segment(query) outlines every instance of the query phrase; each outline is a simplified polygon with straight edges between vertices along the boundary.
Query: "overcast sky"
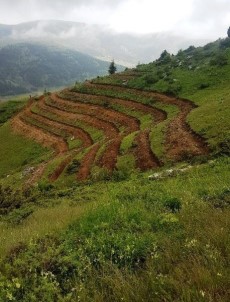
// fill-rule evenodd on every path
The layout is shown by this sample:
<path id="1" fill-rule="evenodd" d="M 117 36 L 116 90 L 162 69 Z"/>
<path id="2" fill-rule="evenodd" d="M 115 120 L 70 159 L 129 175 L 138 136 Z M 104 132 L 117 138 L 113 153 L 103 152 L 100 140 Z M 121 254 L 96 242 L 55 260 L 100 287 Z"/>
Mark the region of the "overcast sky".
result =
<path id="1" fill-rule="evenodd" d="M 106 24 L 111 28 L 119 32 L 152 33 L 167 31 L 175 32 L 193 38 L 202 38 L 206 37 L 211 39 L 221 37 L 225 37 L 227 29 L 230 25 L 230 0 L 0 0 L 0 23 L 7 24 L 15 24 L 35 20 L 53 19 L 70 21 L 83 22 L 93 24 Z"/>

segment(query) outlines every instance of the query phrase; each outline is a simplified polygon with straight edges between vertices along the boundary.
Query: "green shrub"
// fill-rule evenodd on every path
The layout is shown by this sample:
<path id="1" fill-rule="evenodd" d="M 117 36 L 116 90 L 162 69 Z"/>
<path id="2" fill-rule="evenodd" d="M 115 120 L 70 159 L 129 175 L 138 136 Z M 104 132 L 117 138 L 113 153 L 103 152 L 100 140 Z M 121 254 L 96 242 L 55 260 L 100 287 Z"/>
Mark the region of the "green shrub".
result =
<path id="1" fill-rule="evenodd" d="M 5 215 L 11 212 L 16 209 L 20 209 L 24 204 L 35 201 L 35 196 L 33 196 L 30 190 L 24 190 L 26 191 L 20 190 L 13 190 L 10 186 L 4 187 L 0 184 L 0 215 Z"/>
<path id="2" fill-rule="evenodd" d="M 148 84 L 154 84 L 158 82 L 159 80 L 158 76 L 155 74 L 146 74 L 144 77 L 145 82 Z"/>
<path id="3" fill-rule="evenodd" d="M 32 214 L 34 210 L 33 209 L 31 206 L 23 206 L 22 208 L 16 209 L 11 212 L 7 216 L 5 220 L 6 221 L 10 224 L 13 225 L 17 225 L 23 222 L 23 220 L 24 220 Z"/>
<path id="4" fill-rule="evenodd" d="M 198 89 L 202 89 L 200 90 L 208 88 L 210 85 L 207 83 L 201 83 L 200 85 L 199 83 Z"/>
<path id="5" fill-rule="evenodd" d="M 42 181 L 38 183 L 38 188 L 41 192 L 46 193 L 44 192 L 48 192 L 54 188 L 55 187 L 51 184 L 46 182 L 46 181 Z"/>
<path id="6" fill-rule="evenodd" d="M 212 66 L 216 66 L 220 67 L 224 66 L 228 64 L 228 59 L 226 55 L 222 53 L 221 53 L 219 54 L 218 54 L 213 58 L 210 60 L 210 65 Z"/>
<path id="7" fill-rule="evenodd" d="M 77 172 L 79 169 L 81 164 L 80 163 L 78 160 L 74 159 L 70 165 L 69 164 L 66 170 L 66 174 L 70 175 L 73 174 L 77 173 Z"/>
<path id="8" fill-rule="evenodd" d="M 179 212 L 181 208 L 182 207 L 181 202 L 178 198 L 172 198 L 165 200 L 164 205 L 164 206 L 173 213 Z"/>
<path id="9" fill-rule="evenodd" d="M 230 46 L 230 38 L 229 37 L 220 41 L 220 46 L 219 44 L 220 49 L 222 49 L 229 48 Z"/>

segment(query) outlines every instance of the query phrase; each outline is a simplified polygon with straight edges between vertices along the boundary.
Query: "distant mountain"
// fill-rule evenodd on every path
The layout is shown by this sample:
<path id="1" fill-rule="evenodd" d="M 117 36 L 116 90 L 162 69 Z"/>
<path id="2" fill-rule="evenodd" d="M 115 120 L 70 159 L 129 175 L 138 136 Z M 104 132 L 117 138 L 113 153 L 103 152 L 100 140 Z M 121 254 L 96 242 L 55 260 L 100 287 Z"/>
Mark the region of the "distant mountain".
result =
<path id="1" fill-rule="evenodd" d="M 171 52 L 176 52 L 182 48 L 186 48 L 191 45 L 199 46 L 208 42 L 206 39 L 193 41 L 194 39 L 177 36 L 169 32 L 143 35 L 125 34 L 116 33 L 105 26 L 99 25 L 88 25 L 83 23 L 62 21 L 37 21 L 13 25 L 0 25 L 0 44 L 5 45 L 12 43 L 32 41 L 40 42 L 64 46 L 101 59 L 110 61 L 112 59 L 123 65 L 132 66 L 136 65 L 138 62 L 145 63 L 152 61 L 159 57 L 160 53 L 165 49 Z"/>
<path id="2" fill-rule="evenodd" d="M 94 58 L 76 51 L 61 48 L 49 47 L 38 44 L 21 43 L 2 47 L 0 50 L 0 96 L 11 95 L 22 93 L 28 93 L 40 89 L 47 89 L 53 87 L 58 87 L 72 84 L 76 81 L 79 81 L 99 75 L 105 75 L 108 70 L 109 63 Z M 6 26 L 5 30 L 1 29 L 1 33 L 6 35 L 9 33 Z"/>

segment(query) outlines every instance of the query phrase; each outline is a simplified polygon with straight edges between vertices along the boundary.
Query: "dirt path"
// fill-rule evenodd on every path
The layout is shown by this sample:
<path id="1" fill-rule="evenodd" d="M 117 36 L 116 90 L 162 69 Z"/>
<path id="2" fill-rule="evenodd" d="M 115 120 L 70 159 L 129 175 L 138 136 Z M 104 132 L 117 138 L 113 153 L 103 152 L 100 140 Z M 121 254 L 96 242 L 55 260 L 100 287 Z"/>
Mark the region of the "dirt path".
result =
<path id="1" fill-rule="evenodd" d="M 149 131 L 145 130 L 146 131 L 140 131 L 140 133 L 136 136 L 135 141 L 137 144 L 137 146 L 134 152 L 136 158 L 137 168 L 138 168 L 142 171 L 144 171 L 161 166 L 160 162 L 156 156 L 152 151 L 150 145 L 149 135 Z"/>
<path id="2" fill-rule="evenodd" d="M 95 158 L 100 146 L 99 144 L 96 144 L 92 146 L 92 147 L 83 158 L 81 164 L 79 171 L 77 175 L 77 179 L 81 181 L 83 181 L 87 179 L 90 175 L 91 168 L 95 160 Z"/>
<path id="3" fill-rule="evenodd" d="M 113 104 L 117 104 L 131 109 L 132 110 L 140 111 L 146 114 L 151 114 L 153 118 L 153 124 L 156 124 L 166 119 L 167 118 L 167 114 L 166 112 L 162 110 L 146 104 L 140 103 L 136 101 L 132 100 L 128 100 L 120 98 L 115 97 L 111 97 L 103 95 L 104 94 L 100 95 L 90 94 L 90 92 L 86 94 L 82 93 L 67 91 L 69 90 L 64 90 L 64 92 L 68 97 L 68 95 L 73 96 L 74 95 L 77 99 L 78 100 L 82 100 L 86 102 L 92 102 L 92 100 L 97 101 L 101 103 L 102 101 L 105 102 Z M 91 88 L 99 88 L 97 87 L 104 89 L 107 87 L 114 87 L 116 88 L 117 86 L 104 85 L 94 84 L 86 84 Z"/>
<path id="4" fill-rule="evenodd" d="M 122 126 L 126 128 L 124 132 L 128 134 L 139 129 L 140 121 L 136 118 L 128 115 L 111 109 L 104 108 L 101 106 L 93 104 L 86 104 L 81 102 L 78 98 L 73 100 L 63 99 L 54 94 L 52 94 L 50 99 L 47 105 L 53 106 L 59 109 L 77 113 L 87 114 L 91 116 L 98 117 L 108 122 L 108 121 L 114 123 L 117 127 Z"/>
<path id="5" fill-rule="evenodd" d="M 168 104 L 176 105 L 180 110 L 177 116 L 169 123 L 167 131 L 165 143 L 166 147 L 166 156 L 170 159 L 175 160 L 179 160 L 183 159 L 187 156 L 203 155 L 208 154 L 209 151 L 207 145 L 202 137 L 195 133 L 191 128 L 186 121 L 187 115 L 196 107 L 191 101 L 168 96 L 159 93 L 142 91 L 137 89 L 126 88 L 118 86 L 108 85 L 95 85 L 99 89 L 110 89 L 114 91 L 121 91 L 125 92 L 134 93 L 137 95 L 154 98 L 160 102 Z"/>

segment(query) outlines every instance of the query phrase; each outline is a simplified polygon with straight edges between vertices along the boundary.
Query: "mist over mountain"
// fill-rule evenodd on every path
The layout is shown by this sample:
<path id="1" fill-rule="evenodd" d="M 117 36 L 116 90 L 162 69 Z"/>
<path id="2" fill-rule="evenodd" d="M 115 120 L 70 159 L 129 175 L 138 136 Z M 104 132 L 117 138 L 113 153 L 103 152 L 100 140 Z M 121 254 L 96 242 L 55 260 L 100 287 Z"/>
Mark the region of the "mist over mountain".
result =
<path id="1" fill-rule="evenodd" d="M 21 42 L 43 42 L 43 43 L 62 46 L 82 52 L 100 59 L 111 61 L 109 60 L 113 59 L 118 63 L 128 66 L 134 66 L 139 62 L 143 63 L 152 61 L 157 58 L 164 49 L 174 53 L 180 49 L 190 46 L 191 44 L 196 46 L 204 44 L 209 40 L 203 39 L 199 39 L 195 40 L 189 37 L 185 38 L 170 32 L 165 32 L 150 34 L 141 34 L 143 35 L 124 33 L 117 33 L 102 25 L 90 25 L 83 23 L 64 21 L 48 20 L 46 21 L 36 21 L 18 24 L 19 25 L 0 25 L 0 46 Z"/>
<path id="2" fill-rule="evenodd" d="M 58 87 L 66 85 L 72 85 L 75 81 L 79 81 L 99 75 L 107 75 L 109 63 L 107 62 L 101 61 L 92 57 L 73 50 L 61 48 L 56 48 L 34 43 L 19 43 L 17 44 L 5 46 L 0 49 L 0 95 L 2 96 L 33 92 L 39 89 L 47 89 L 53 87 Z M 5 32 L 7 35 L 7 30 Z"/>

